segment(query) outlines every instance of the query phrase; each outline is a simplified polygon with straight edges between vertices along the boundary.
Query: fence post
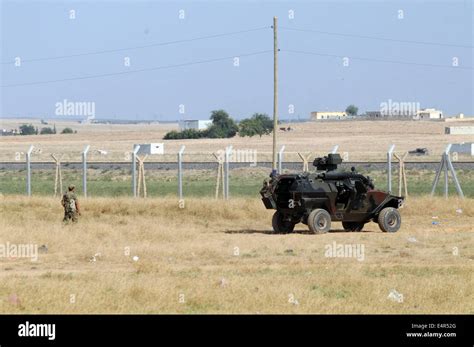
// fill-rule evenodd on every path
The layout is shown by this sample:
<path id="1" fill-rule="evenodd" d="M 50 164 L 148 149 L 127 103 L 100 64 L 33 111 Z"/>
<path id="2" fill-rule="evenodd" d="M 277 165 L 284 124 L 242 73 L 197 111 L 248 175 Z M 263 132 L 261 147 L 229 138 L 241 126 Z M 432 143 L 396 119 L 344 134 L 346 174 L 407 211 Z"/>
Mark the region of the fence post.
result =
<path id="1" fill-rule="evenodd" d="M 178 192 L 179 200 L 181 200 L 183 199 L 182 180 L 182 159 L 183 153 L 185 149 L 185 145 L 182 145 L 178 153 Z"/>
<path id="2" fill-rule="evenodd" d="M 134 145 L 134 148 L 132 154 L 132 185 L 133 197 L 136 197 L 137 195 L 136 175 L 136 156 L 140 148 L 140 145 Z"/>
<path id="3" fill-rule="evenodd" d="M 447 199 L 449 192 L 449 181 L 448 174 L 450 171 L 455 185 L 456 190 L 460 198 L 464 198 L 463 192 L 458 180 L 457 176 L 450 158 L 450 152 L 452 144 L 448 144 L 444 152 L 443 152 L 440 164 L 436 172 L 435 178 L 432 185 L 431 196 L 433 196 L 439 180 L 442 171 L 444 171 L 445 180 L 444 189 L 444 194 Z"/>
<path id="4" fill-rule="evenodd" d="M 231 145 L 227 147 L 226 146 L 225 155 L 225 168 L 224 183 L 225 181 L 224 188 L 224 197 L 226 200 L 229 199 L 229 155 L 232 150 L 233 146 Z"/>
<path id="5" fill-rule="evenodd" d="M 436 188 L 438 184 L 441 173 L 442 169 L 443 171 L 443 166 L 445 165 L 444 160 L 444 155 L 442 155 L 442 158 L 436 172 L 434 180 L 432 185 L 431 196 L 433 196 L 435 192 Z"/>
<path id="6" fill-rule="evenodd" d="M 448 198 L 449 193 L 449 189 L 448 184 L 449 186 L 448 173 L 448 168 L 447 159 L 448 155 L 445 153 L 443 153 L 444 171 L 444 192 L 445 198 Z"/>
<path id="7" fill-rule="evenodd" d="M 396 145 L 392 144 L 389 149 L 387 153 L 387 177 L 388 183 L 387 188 L 388 186 L 388 192 L 391 193 L 392 189 L 392 154 Z"/>
<path id="8" fill-rule="evenodd" d="M 331 153 L 334 154 L 336 154 L 338 150 L 339 146 L 340 145 L 335 145 L 333 148 Z"/>
<path id="9" fill-rule="evenodd" d="M 30 146 L 26 154 L 26 158 L 27 174 L 27 195 L 30 196 L 31 196 L 31 154 L 34 147 L 35 146 L 31 145 Z"/>
<path id="10" fill-rule="evenodd" d="M 228 147 L 225 147 L 224 154 L 223 174 L 223 191 L 222 191 L 224 200 L 225 199 L 227 199 L 226 193 L 227 181 L 227 165 L 228 157 L 227 155 Z"/>
<path id="11" fill-rule="evenodd" d="M 459 182 L 455 171 L 452 163 L 448 154 L 447 158 L 447 162 L 449 169 L 451 172 L 455 185 L 455 187 L 459 196 L 463 199 L 464 197 L 464 195 L 461 187 Z"/>
<path id="12" fill-rule="evenodd" d="M 84 149 L 82 153 L 83 169 L 83 191 L 84 197 L 87 197 L 87 154 L 90 148 L 90 145 L 87 145 Z"/>
<path id="13" fill-rule="evenodd" d="M 282 165 L 283 157 L 283 153 L 285 149 L 285 145 L 282 145 L 279 152 L 278 153 L 278 174 L 281 174 L 282 172 Z"/>
<path id="14" fill-rule="evenodd" d="M 448 198 L 449 192 L 449 187 L 448 166 L 449 154 L 452 144 L 448 144 L 443 154 L 444 169 L 445 181 L 444 179 L 445 186 L 444 188 L 445 198 Z"/>

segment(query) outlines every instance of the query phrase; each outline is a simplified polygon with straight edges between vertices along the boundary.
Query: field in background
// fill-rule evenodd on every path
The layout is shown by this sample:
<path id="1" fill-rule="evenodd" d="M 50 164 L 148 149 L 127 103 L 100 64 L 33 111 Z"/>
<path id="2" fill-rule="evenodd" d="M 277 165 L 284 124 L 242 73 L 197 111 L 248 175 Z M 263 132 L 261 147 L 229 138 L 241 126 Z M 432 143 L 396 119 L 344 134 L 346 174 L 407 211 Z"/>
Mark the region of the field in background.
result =
<path id="1" fill-rule="evenodd" d="M 22 258 L 0 258 L 0 313 L 7 313 L 215 313 L 451 313 L 474 313 L 474 279 L 472 275 L 474 256 L 474 200 L 412 198 L 402 210 L 403 223 L 400 231 L 393 234 L 382 233 L 376 224 L 369 223 L 363 233 L 349 233 L 342 231 L 339 223 L 334 223 L 332 232 L 322 235 L 309 235 L 304 224 L 292 235 L 270 235 L 271 211 L 265 210 L 260 200 L 238 198 L 225 202 L 208 199 L 186 199 L 185 209 L 179 209 L 176 199 L 93 198 L 83 201 L 83 216 L 78 224 L 65 226 L 61 224 L 62 211 L 56 198 L 2 196 L 0 200 L 0 239 L 2 243 L 47 245 L 48 250 L 35 262 Z M 334 243 L 346 245 L 364 245 L 364 259 L 325 257 L 326 247 Z M 387 297 L 393 289 L 403 295 L 403 302 L 392 301 Z"/>
<path id="2" fill-rule="evenodd" d="M 42 152 L 33 154 L 32 161 L 51 161 L 50 153 L 65 154 L 64 161 L 81 161 L 80 154 L 86 144 L 91 145 L 89 161 L 129 161 L 133 144 L 140 143 L 165 142 L 165 156 L 154 155 L 148 160 L 161 161 L 176 161 L 176 155 L 181 145 L 186 144 L 184 161 L 213 161 L 212 153 L 231 145 L 236 149 L 249 149 L 258 151 L 258 161 L 271 161 L 272 135 L 260 137 L 242 138 L 238 136 L 228 139 L 175 140 L 162 141 L 165 132 L 177 129 L 177 124 L 81 124 L 69 121 L 52 121 L 47 125 L 43 125 L 37 120 L 15 120 L 1 119 L 1 127 L 8 129 L 15 128 L 24 123 L 31 123 L 39 128 L 55 124 L 58 132 L 67 127 L 77 130 L 77 134 L 21 136 L 0 138 L 0 161 L 24 161 L 24 154 L 32 143 Z M 326 154 L 338 143 L 340 152 L 348 152 L 350 161 L 384 161 L 386 151 L 391 144 L 396 144 L 396 151 L 401 153 L 420 147 L 427 147 L 433 155 L 426 157 L 413 157 L 414 160 L 424 160 L 439 161 L 442 152 L 448 143 L 472 142 L 472 135 L 444 135 L 444 127 L 457 125 L 453 122 L 420 121 L 330 121 L 328 122 L 311 122 L 288 124 L 295 130 L 287 132 L 279 131 L 279 145 L 286 145 L 285 161 L 300 161 L 296 152 Z M 474 125 L 474 121 L 462 122 L 462 126 Z M 100 155 L 97 150 L 106 150 L 108 155 Z M 472 156 L 459 159 L 472 161 Z"/>

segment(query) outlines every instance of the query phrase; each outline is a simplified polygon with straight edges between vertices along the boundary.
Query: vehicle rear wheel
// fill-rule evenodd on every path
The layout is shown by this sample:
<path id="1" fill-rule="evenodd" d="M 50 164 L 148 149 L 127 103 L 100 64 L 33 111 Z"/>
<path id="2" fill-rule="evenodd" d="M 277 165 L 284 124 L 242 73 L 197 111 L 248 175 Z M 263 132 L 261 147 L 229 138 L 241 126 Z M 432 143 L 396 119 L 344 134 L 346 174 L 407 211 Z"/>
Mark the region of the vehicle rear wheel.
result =
<path id="1" fill-rule="evenodd" d="M 362 231 L 365 224 L 366 223 L 360 222 L 342 222 L 342 227 L 343 225 L 344 230 L 354 232 L 358 232 Z"/>
<path id="2" fill-rule="evenodd" d="M 378 218 L 378 222 L 380 229 L 384 232 L 394 232 L 398 231 L 401 225 L 401 218 L 400 214 L 398 210 L 392 207 L 386 207 L 380 212 Z"/>
<path id="3" fill-rule="evenodd" d="M 325 233 L 329 231 L 331 227 L 331 217 L 327 211 L 323 209 L 315 209 L 309 214 L 307 223 L 310 231 L 316 234 Z"/>
<path id="4" fill-rule="evenodd" d="M 272 219 L 272 226 L 275 233 L 289 233 L 293 232 L 295 225 L 295 223 L 291 221 L 285 220 L 284 219 L 284 215 L 278 211 L 276 211 L 273 216 Z"/>

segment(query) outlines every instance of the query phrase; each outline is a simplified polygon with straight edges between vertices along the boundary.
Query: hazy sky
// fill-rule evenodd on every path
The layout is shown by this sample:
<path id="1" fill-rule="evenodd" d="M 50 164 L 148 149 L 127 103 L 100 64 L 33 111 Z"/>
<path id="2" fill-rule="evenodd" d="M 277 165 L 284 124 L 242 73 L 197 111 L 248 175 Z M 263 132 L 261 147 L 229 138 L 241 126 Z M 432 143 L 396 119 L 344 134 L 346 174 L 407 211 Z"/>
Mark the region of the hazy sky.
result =
<path id="1" fill-rule="evenodd" d="M 425 1 L 254 1 L 195 1 L 191 2 L 135 1 L 96 1 L 92 2 L 60 1 L 1 1 L 1 112 L 2 116 L 35 116 L 45 118 L 55 115 L 55 104 L 65 99 L 75 102 L 94 102 L 97 118 L 114 118 L 167 120 L 189 118 L 208 118 L 211 110 L 223 108 L 238 120 L 259 111 L 272 115 L 273 99 L 273 46 L 272 17 L 279 16 L 279 113 L 282 118 L 307 118 L 312 110 L 343 110 L 352 102 L 361 110 L 379 110 L 382 102 L 415 102 L 424 107 L 437 107 L 449 115 L 457 113 L 474 114 L 473 0 Z M 266 29 L 231 35 L 142 48 L 137 47 L 260 28 Z M 150 68 L 160 68 L 147 71 L 74 80 L 67 79 L 124 72 Z M 15 57 L 21 57 L 21 66 L 15 67 Z M 114 51 L 101 54 L 80 55 L 108 50 Z M 126 56 L 130 58 L 130 66 L 124 66 Z M 75 10 L 75 19 L 70 19 L 71 10 Z M 344 57 L 349 57 L 348 66 L 344 66 Z M 232 57 L 240 57 L 238 67 Z M 188 64 L 209 60 L 215 61 L 197 64 Z M 180 105 L 184 105 L 184 114 L 180 114 Z M 458 67 L 452 68 L 453 61 L 458 61 Z M 298 53 L 289 51 L 315 53 L 320 55 Z M 33 60 L 76 55 L 72 57 Z"/>

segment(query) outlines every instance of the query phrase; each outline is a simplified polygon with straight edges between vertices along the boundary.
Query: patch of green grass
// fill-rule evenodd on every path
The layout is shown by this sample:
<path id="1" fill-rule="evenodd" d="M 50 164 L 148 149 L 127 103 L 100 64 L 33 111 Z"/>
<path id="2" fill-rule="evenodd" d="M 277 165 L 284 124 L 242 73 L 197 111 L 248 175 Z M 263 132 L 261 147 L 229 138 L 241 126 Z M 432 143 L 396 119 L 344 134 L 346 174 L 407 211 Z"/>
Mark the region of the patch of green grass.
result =
<path id="1" fill-rule="evenodd" d="M 121 170 L 98 170 L 94 174 L 90 174 L 88 178 L 88 195 L 109 197 L 128 196 L 132 195 L 132 187 L 130 174 Z M 183 179 L 183 190 L 184 196 L 193 197 L 214 197 L 216 184 L 215 174 L 201 171 L 187 171 Z M 248 171 L 250 172 L 231 173 L 230 180 L 230 196 L 243 197 L 259 197 L 259 191 L 266 174 Z M 166 196 L 177 196 L 178 192 L 177 178 L 169 173 L 152 172 L 146 177 L 148 197 Z M 430 194 L 432 182 L 434 178 L 434 172 L 425 170 L 407 170 L 408 189 L 409 195 L 417 196 Z M 25 170 L 11 171 L 2 170 L 0 174 L 0 194 L 26 194 L 26 174 Z M 50 170 L 34 170 L 32 174 L 32 195 L 53 195 L 54 189 L 54 173 Z M 474 198 L 474 173 L 469 170 L 459 170 L 457 174 L 465 196 Z M 82 174 L 80 170 L 63 170 L 63 191 L 70 184 L 75 184 L 78 192 L 82 192 Z M 387 185 L 385 170 L 366 170 L 361 173 L 370 175 L 374 180 L 376 188 L 385 189 Z M 394 169 L 392 187 L 393 193 L 398 195 L 398 180 L 397 171 Z M 443 194 L 444 177 L 441 177 L 436 192 L 439 196 Z M 450 178 L 450 194 L 455 194 L 454 185 Z M 222 194 L 221 187 L 219 194 Z"/>
<path id="2" fill-rule="evenodd" d="M 352 294 L 348 290 L 342 289 L 334 289 L 317 285 L 312 285 L 310 288 L 312 292 L 314 292 L 327 298 L 343 299 L 348 297 Z"/>

